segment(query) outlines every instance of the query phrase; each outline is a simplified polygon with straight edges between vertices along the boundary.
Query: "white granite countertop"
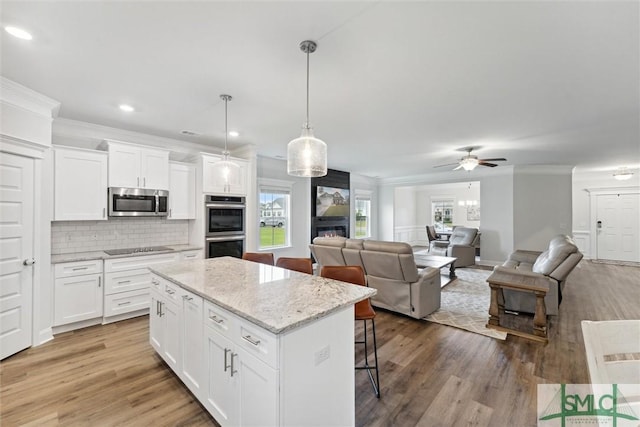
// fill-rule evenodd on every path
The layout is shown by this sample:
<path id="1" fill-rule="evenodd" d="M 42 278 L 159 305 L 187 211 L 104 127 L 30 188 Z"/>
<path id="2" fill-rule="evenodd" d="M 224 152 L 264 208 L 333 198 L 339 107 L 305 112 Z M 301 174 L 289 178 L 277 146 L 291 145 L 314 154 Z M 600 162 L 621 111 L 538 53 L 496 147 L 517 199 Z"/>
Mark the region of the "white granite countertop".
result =
<path id="1" fill-rule="evenodd" d="M 109 255 L 102 251 L 78 252 L 74 253 L 56 254 L 51 254 L 51 263 L 55 264 L 67 262 L 84 261 L 102 259 L 110 259 L 158 254 L 174 252 L 180 252 L 192 250 L 200 250 L 204 247 L 199 246 L 184 244 L 178 245 L 162 245 L 171 249 L 164 251 L 141 252 L 119 255 Z"/>
<path id="2" fill-rule="evenodd" d="M 150 268 L 152 272 L 242 317 L 275 334 L 279 334 L 291 330 L 376 294 L 375 289 L 288 270 L 230 257 L 207 259 L 178 262 Z"/>

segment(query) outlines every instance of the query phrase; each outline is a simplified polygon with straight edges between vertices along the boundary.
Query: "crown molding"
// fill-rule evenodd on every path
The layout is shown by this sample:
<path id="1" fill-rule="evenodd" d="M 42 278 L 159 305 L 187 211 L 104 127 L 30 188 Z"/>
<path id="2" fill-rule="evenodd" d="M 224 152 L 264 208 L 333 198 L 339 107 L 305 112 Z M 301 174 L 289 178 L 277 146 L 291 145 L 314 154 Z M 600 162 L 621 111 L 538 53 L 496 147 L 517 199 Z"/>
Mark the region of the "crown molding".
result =
<path id="1" fill-rule="evenodd" d="M 0 75 L 0 91 L 2 102 L 10 104 L 22 109 L 29 111 L 48 118 L 57 117 L 61 104 L 59 102 L 4 77 Z"/>

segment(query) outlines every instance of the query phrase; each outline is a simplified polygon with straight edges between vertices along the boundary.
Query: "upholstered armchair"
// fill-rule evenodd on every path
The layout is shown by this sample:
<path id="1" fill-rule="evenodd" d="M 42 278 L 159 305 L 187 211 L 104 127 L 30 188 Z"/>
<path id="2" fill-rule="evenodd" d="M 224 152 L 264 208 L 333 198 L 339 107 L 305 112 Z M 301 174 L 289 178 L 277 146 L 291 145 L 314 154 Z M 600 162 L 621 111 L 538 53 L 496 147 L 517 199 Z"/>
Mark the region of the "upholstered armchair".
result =
<path id="1" fill-rule="evenodd" d="M 511 274 L 516 281 L 519 276 L 529 276 L 545 278 L 549 285 L 549 289 L 545 297 L 546 315 L 557 315 L 562 296 L 562 292 L 566 278 L 583 257 L 572 239 L 565 235 L 558 235 L 551 239 L 547 249 L 543 252 L 535 251 L 517 250 L 510 255 L 508 260 L 504 262 L 502 266 L 495 267 L 494 271 L 501 271 Z M 535 295 L 507 289 L 503 289 L 504 303 L 505 309 L 517 312 L 535 313 Z"/>
<path id="2" fill-rule="evenodd" d="M 426 230 L 429 243 L 429 250 L 431 253 L 432 249 L 436 252 L 444 250 L 445 253 L 447 248 L 449 244 L 448 240 L 441 240 L 435 229 L 434 225 L 427 225 Z"/>
<path id="3" fill-rule="evenodd" d="M 454 264 L 455 268 L 475 265 L 475 257 L 476 247 L 478 243 L 479 235 L 477 228 L 458 227 L 453 230 L 448 242 L 435 242 L 430 248 L 430 254 L 457 258 Z"/>

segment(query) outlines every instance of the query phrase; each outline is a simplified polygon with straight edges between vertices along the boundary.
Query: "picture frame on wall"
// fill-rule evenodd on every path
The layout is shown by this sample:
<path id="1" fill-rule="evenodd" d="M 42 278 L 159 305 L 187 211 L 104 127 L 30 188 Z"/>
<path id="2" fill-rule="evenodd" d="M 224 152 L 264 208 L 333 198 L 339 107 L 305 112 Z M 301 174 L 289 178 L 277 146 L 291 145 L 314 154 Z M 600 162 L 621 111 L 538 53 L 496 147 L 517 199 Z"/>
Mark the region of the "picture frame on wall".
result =
<path id="1" fill-rule="evenodd" d="M 480 208 L 479 204 L 474 206 L 467 206 L 467 221 L 479 221 L 480 219 Z"/>

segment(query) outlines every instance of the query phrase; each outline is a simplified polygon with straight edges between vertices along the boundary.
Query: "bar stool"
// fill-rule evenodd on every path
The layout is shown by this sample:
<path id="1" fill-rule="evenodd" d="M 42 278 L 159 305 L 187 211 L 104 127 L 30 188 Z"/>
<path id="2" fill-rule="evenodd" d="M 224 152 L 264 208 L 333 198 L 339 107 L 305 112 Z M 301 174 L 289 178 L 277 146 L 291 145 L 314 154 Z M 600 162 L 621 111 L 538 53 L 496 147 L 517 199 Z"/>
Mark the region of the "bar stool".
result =
<path id="1" fill-rule="evenodd" d="M 243 260 L 246 260 L 264 264 L 274 266 L 274 257 L 273 253 L 263 253 L 245 252 L 242 257 Z"/>
<path id="2" fill-rule="evenodd" d="M 356 320 L 362 320 L 364 325 L 364 340 L 360 341 L 355 341 L 356 344 L 364 344 L 365 354 L 365 362 L 363 366 L 356 366 L 355 370 L 367 370 L 367 372 L 377 398 L 380 398 L 379 376 L 376 335 L 375 330 L 375 323 L 374 319 L 376 314 L 371 305 L 370 299 L 366 299 L 355 304 L 354 316 Z M 366 279 L 362 267 L 358 266 L 323 266 L 320 274 L 322 277 L 329 278 L 359 285 L 366 286 Z M 371 321 L 373 338 L 374 356 L 375 365 L 369 365 L 368 356 L 367 325 L 367 320 Z M 374 380 L 371 370 L 375 370 L 375 380 Z"/>
<path id="3" fill-rule="evenodd" d="M 277 258 L 276 266 L 290 270 L 296 271 L 309 274 L 313 274 L 313 267 L 312 262 L 310 258 L 283 257 Z"/>

